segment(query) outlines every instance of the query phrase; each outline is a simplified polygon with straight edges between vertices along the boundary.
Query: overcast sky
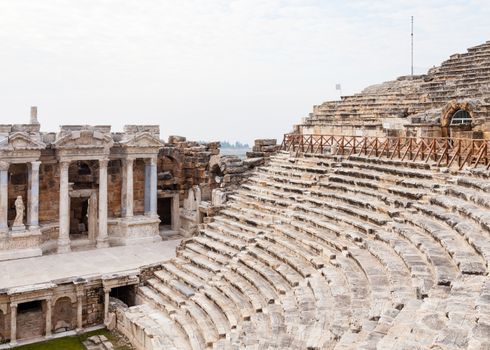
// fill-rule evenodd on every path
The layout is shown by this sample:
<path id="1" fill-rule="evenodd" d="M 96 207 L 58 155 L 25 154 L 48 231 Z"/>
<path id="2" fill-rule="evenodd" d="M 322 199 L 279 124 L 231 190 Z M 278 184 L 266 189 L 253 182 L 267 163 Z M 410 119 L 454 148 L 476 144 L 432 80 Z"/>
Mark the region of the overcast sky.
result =
<path id="1" fill-rule="evenodd" d="M 223 140 L 251 142 L 254 138 L 279 137 L 309 113 L 314 105 L 339 96 L 334 84 L 342 83 L 342 94 L 352 94 L 371 84 L 391 79 L 410 73 L 410 16 L 415 15 L 415 66 L 418 73 L 447 59 L 449 55 L 490 40 L 490 0 L 348 0 L 343 1 L 311 0 L 0 0 L 0 123 L 21 123 L 29 121 L 29 106 L 37 104 L 43 131 L 57 131 L 60 124 L 111 124 L 117 132 L 125 124 L 160 124 L 162 137 L 175 134 L 198 140 Z"/>

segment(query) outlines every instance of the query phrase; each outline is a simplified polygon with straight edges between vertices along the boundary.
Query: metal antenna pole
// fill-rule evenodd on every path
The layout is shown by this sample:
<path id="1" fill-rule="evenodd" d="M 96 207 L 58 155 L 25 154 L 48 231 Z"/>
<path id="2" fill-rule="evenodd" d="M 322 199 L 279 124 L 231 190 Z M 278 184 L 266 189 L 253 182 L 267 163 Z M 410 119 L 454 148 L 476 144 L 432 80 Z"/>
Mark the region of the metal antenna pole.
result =
<path id="1" fill-rule="evenodd" d="M 413 61 L 413 49 L 414 51 L 413 42 L 414 37 L 413 30 L 413 22 L 414 24 L 413 16 L 411 16 L 411 76 L 413 77 L 414 72 Z"/>

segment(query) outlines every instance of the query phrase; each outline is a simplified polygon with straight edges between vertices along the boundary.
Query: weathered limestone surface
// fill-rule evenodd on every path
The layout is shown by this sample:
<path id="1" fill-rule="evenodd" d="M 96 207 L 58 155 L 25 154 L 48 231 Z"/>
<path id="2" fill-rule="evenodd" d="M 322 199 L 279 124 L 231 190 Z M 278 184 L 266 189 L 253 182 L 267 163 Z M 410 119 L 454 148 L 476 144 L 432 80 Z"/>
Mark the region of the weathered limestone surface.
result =
<path id="1" fill-rule="evenodd" d="M 294 128 L 295 132 L 306 134 L 350 135 L 363 136 L 401 136 L 434 137 L 445 136 L 475 138 L 489 138 L 490 114 L 490 89 L 490 40 L 482 44 L 468 49 L 466 53 L 453 55 L 439 66 L 432 68 L 425 75 L 405 76 L 394 80 L 371 86 L 352 96 L 342 96 L 340 101 L 328 101 L 313 107 L 313 111 Z M 467 111 L 471 114 L 471 128 L 459 127 L 447 129 L 451 117 L 459 109 Z"/>
<path id="2" fill-rule="evenodd" d="M 199 216 L 194 216 L 191 223 L 181 221 L 180 209 L 193 186 L 200 186 L 203 200 L 211 200 L 211 191 L 219 185 L 210 177 L 210 159 L 219 159 L 219 142 L 202 144 L 172 135 L 167 143 L 160 140 L 159 125 L 126 125 L 123 132 L 111 132 L 111 126 L 63 125 L 58 133 L 41 133 L 37 115 L 37 107 L 31 110 L 31 124 L 16 124 L 0 125 L 0 260 L 14 259 L 56 252 L 63 253 L 81 249 L 153 242 L 161 240 L 161 230 L 168 230 L 171 235 L 179 234 L 182 225 L 195 227 L 200 222 Z M 21 200 L 24 206 L 24 213 L 20 216 L 18 208 Z"/>
<path id="3" fill-rule="evenodd" d="M 183 241 L 177 251 L 178 256 L 147 275 L 137 294 L 138 306 L 117 309 L 118 328 L 140 349 L 248 349 L 277 348 L 300 349 L 397 349 L 420 348 L 483 349 L 490 347 L 488 310 L 490 311 L 488 265 L 490 257 L 488 174 L 467 171 L 456 175 L 438 170 L 425 163 L 412 163 L 368 158 L 308 155 L 293 158 L 285 152 L 272 156 L 269 165 L 258 168 L 230 197 L 219 213 L 199 228 L 199 235 Z"/>

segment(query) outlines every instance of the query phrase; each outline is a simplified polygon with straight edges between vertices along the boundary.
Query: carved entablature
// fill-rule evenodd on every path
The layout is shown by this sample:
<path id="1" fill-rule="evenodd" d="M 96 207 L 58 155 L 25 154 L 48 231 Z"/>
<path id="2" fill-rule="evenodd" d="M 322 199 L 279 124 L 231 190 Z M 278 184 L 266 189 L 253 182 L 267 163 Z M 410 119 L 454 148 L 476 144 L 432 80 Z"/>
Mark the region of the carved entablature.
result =
<path id="1" fill-rule="evenodd" d="M 3 138 L 0 138 L 0 157 L 10 163 L 22 163 L 39 160 L 41 151 L 46 148 L 45 144 L 33 136 L 26 132 L 14 132 Z"/>
<path id="2" fill-rule="evenodd" d="M 63 160 L 77 160 L 100 159 L 106 158 L 109 156 L 111 147 L 113 146 L 114 142 L 110 134 L 101 132 L 93 129 L 84 129 L 82 130 L 76 130 L 59 134 L 53 145 L 56 150 L 58 159 Z"/>
<path id="3" fill-rule="evenodd" d="M 51 282 L 38 284 L 28 285 L 20 287 L 16 287 L 8 289 L 6 294 L 10 297 L 10 302 L 15 304 L 28 302 L 38 300 L 51 299 L 53 295 L 54 289 L 58 286 L 54 283 Z"/>
<path id="4" fill-rule="evenodd" d="M 119 142 L 115 143 L 114 147 L 112 151 L 112 155 L 117 156 L 130 156 L 136 158 L 146 158 L 153 157 L 157 156 L 159 151 L 164 145 L 159 139 L 149 132 L 139 132 L 141 133 L 125 135 Z"/>

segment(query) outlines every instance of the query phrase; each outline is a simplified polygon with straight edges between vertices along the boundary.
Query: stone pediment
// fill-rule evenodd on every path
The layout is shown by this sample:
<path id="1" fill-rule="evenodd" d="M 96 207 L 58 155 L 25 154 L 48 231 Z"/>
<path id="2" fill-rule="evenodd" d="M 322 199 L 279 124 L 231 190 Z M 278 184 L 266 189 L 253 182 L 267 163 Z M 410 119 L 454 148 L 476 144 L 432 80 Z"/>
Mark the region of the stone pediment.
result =
<path id="1" fill-rule="evenodd" d="M 126 148 L 160 148 L 164 146 L 162 142 L 157 138 L 148 132 L 144 132 L 134 135 L 134 136 L 120 142 L 121 147 Z"/>
<path id="2" fill-rule="evenodd" d="M 0 141 L 0 149 L 12 151 L 21 150 L 40 150 L 45 148 L 47 146 L 42 142 L 33 138 L 27 133 L 23 132 L 14 132 L 7 137 Z"/>
<path id="3" fill-rule="evenodd" d="M 88 148 L 109 149 L 113 144 L 113 140 L 110 135 L 102 133 L 97 131 L 91 130 L 80 130 L 78 131 L 73 131 L 61 137 L 55 141 L 54 146 L 57 149 L 84 149 Z"/>

